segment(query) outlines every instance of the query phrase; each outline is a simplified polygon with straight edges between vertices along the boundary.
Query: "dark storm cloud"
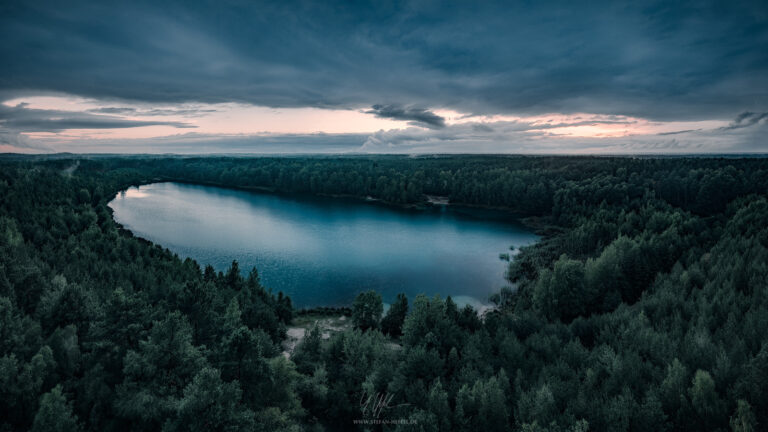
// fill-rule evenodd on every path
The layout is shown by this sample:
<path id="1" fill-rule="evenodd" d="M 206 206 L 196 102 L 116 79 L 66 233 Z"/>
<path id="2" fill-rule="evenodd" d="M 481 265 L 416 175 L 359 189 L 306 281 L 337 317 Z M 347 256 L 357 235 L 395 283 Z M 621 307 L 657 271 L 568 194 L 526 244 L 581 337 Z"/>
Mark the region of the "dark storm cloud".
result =
<path id="1" fill-rule="evenodd" d="M 101 108 L 89 109 L 88 112 L 103 114 L 129 114 L 127 115 L 135 114 L 137 110 L 135 108 L 127 107 L 103 107 Z"/>
<path id="2" fill-rule="evenodd" d="M 434 129 L 439 129 L 445 127 L 445 119 L 442 117 L 426 109 L 411 107 L 405 107 L 398 105 L 384 105 L 379 104 L 373 105 L 371 109 L 363 112 L 375 115 L 376 117 L 407 121 L 412 125 L 421 126 Z"/>
<path id="3" fill-rule="evenodd" d="M 0 129 L 11 132 L 58 132 L 70 129 L 109 129 L 164 125 L 179 128 L 194 128 L 195 126 L 181 122 L 146 121 L 130 120 L 110 115 L 98 115 L 81 112 L 77 112 L 57 110 L 31 109 L 27 108 L 27 104 L 23 103 L 12 107 L 5 105 L 0 105 Z"/>
<path id="4" fill-rule="evenodd" d="M 49 147 L 31 140 L 27 137 L 17 132 L 0 128 L 0 146 L 8 146 L 12 151 L 25 150 L 32 150 L 44 152 L 49 152 L 53 150 Z"/>
<path id="5" fill-rule="evenodd" d="M 767 118 L 768 120 L 768 112 L 758 113 L 748 112 L 744 112 L 740 114 L 727 126 L 720 128 L 722 130 L 729 130 L 745 128 L 753 126 L 762 122 L 764 123 Z"/>
<path id="6" fill-rule="evenodd" d="M 476 123 L 472 125 L 472 130 L 475 132 L 482 132 L 489 133 L 494 132 L 494 129 L 486 124 L 482 123 Z"/>
<path id="7" fill-rule="evenodd" d="M 519 122 L 519 124 L 524 125 L 533 129 L 550 129 L 567 127 L 590 126 L 594 126 L 604 124 L 617 124 L 628 125 L 637 123 L 633 120 L 581 120 L 583 121 L 567 122 L 560 122 L 556 123 L 552 122 L 548 122 L 541 124 L 536 123 L 536 124 L 524 122 Z"/>
<path id="8" fill-rule="evenodd" d="M 159 108 L 149 109 L 142 109 L 131 107 L 102 107 L 98 108 L 90 109 L 87 112 L 102 114 L 130 115 L 135 116 L 182 116 L 193 117 L 216 111 L 215 109 L 181 108 L 157 109 Z"/>
<path id="9" fill-rule="evenodd" d="M 68 2 L 65 8 L 58 1 L 4 2 L 0 6 L 0 92 L 59 92 L 103 99 L 125 99 L 150 102 L 240 102 L 276 107 L 332 107 L 361 109 L 373 104 L 445 108 L 474 113 L 540 114 L 545 112 L 619 114 L 662 120 L 729 118 L 741 111 L 768 112 L 768 2 L 743 0 L 701 3 L 697 1 L 581 2 L 481 2 L 477 4 L 420 1 L 396 2 L 225 2 L 212 0 L 175 2 Z"/>
<path id="10" fill-rule="evenodd" d="M 685 134 L 697 131 L 702 129 L 697 129 L 693 130 L 682 130 L 678 131 L 664 132 L 658 133 L 655 135 L 660 136 L 677 135 L 681 134 Z"/>

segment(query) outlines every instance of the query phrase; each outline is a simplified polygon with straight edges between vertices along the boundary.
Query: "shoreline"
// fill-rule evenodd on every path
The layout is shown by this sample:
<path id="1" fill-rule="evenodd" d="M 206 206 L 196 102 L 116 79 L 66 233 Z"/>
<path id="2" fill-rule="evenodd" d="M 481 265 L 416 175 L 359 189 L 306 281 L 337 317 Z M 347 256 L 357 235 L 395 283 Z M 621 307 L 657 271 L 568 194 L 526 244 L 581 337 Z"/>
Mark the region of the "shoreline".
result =
<path id="1" fill-rule="evenodd" d="M 114 210 L 109 204 L 121 194 L 132 187 L 138 188 L 157 183 L 177 183 L 187 185 L 211 187 L 255 193 L 265 193 L 296 198 L 320 198 L 343 199 L 354 201 L 360 203 L 370 203 L 385 207 L 417 211 L 427 211 L 443 208 L 450 208 L 454 210 L 487 210 L 500 213 L 513 218 L 514 221 L 504 220 L 504 223 L 516 223 L 528 229 L 536 235 L 541 237 L 538 242 L 560 230 L 539 217 L 535 216 L 524 217 L 505 207 L 477 205 L 449 202 L 446 197 L 439 197 L 445 200 L 437 203 L 430 201 L 434 196 L 425 195 L 427 201 L 411 204 L 404 204 L 391 202 L 371 197 L 362 197 L 353 195 L 294 192 L 287 192 L 265 187 L 232 186 L 210 181 L 193 181 L 185 179 L 155 177 L 141 180 L 119 189 L 116 193 L 106 200 L 106 206 L 118 231 L 142 241 L 167 250 L 176 255 L 183 261 L 186 257 L 177 254 L 158 242 L 139 236 L 116 219 Z M 351 316 L 351 304 L 346 305 L 309 305 L 295 308 L 297 316 L 310 315 L 323 315 L 327 317 Z M 450 297 L 455 301 L 460 308 L 470 304 L 480 316 L 495 308 L 489 297 L 498 290 L 490 294 L 484 299 L 463 295 L 451 296 L 440 296 L 444 299 Z M 482 220 L 488 220 L 476 214 L 467 216 Z M 511 283 L 504 278 L 505 283 Z"/>
<path id="2" fill-rule="evenodd" d="M 276 188 L 260 186 L 247 186 L 229 185 L 211 181 L 203 181 L 165 177 L 156 177 L 137 184 L 133 184 L 127 187 L 138 187 L 156 183 L 178 183 L 190 185 L 209 186 L 241 191 L 299 197 L 320 197 L 338 199 L 346 199 L 393 208 L 409 210 L 423 211 L 431 209 L 448 208 L 460 211 L 461 209 L 494 211 L 502 213 L 514 219 L 514 221 L 529 229 L 542 238 L 548 237 L 561 231 L 562 228 L 546 220 L 547 216 L 532 215 L 518 212 L 511 208 L 504 206 L 495 206 L 458 202 L 452 202 L 447 197 L 424 194 L 424 200 L 414 203 L 398 203 L 370 196 L 363 197 L 358 195 L 284 191 Z M 106 202 L 112 201 L 125 188 L 117 191 L 113 197 Z M 435 202 L 434 197 L 445 199 L 445 202 Z"/>

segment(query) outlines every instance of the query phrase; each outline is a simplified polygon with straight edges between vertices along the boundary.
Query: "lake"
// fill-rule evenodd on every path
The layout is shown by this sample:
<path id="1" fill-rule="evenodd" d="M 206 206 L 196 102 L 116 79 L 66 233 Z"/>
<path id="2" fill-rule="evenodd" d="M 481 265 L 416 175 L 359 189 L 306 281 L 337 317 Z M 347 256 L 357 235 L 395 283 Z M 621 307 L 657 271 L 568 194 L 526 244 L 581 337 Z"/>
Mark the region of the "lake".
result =
<path id="1" fill-rule="evenodd" d="M 210 264 L 218 270 L 226 270 L 234 259 L 245 273 L 253 267 L 258 269 L 263 284 L 275 292 L 282 291 L 290 296 L 297 307 L 350 305 L 357 293 L 371 288 L 379 291 L 387 303 L 402 291 L 411 300 L 418 294 L 452 296 L 458 303 L 485 304 L 489 296 L 507 284 L 504 278 L 507 263 L 499 259 L 499 253 L 509 253 L 511 244 L 517 247 L 535 242 L 538 237 L 508 214 L 474 209 L 438 206 L 424 210 L 396 208 L 359 200 L 260 193 L 206 186 L 171 183 L 155 183 L 122 191 L 108 205 L 113 209 L 115 220 L 136 235 L 166 247 L 183 258 L 191 257 L 203 266 Z"/>

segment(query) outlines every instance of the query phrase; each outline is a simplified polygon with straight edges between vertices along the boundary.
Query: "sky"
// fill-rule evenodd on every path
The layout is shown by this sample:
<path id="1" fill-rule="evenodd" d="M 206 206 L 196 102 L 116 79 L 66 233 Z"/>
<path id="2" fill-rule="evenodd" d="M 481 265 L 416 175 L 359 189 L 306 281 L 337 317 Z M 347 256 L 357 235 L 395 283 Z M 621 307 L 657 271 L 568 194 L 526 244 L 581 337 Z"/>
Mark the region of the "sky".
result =
<path id="1" fill-rule="evenodd" d="M 291 1 L 67 1 L 0 1 L 0 152 L 37 153 L 459 153 L 553 154 L 768 153 L 768 1 L 521 1 L 515 2 L 379 1 L 375 2 Z"/>

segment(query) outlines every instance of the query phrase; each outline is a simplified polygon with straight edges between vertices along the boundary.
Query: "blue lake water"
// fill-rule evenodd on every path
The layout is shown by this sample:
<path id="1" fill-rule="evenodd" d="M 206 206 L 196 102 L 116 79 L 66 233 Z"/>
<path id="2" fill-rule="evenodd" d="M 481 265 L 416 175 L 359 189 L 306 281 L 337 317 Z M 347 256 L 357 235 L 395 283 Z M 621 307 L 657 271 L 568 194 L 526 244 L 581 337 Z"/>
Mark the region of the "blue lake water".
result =
<path id="1" fill-rule="evenodd" d="M 218 270 L 226 270 L 234 259 L 245 272 L 255 266 L 258 270 L 263 284 L 275 292 L 280 291 L 289 294 L 297 307 L 349 305 L 356 294 L 364 290 L 374 289 L 382 293 L 385 302 L 391 302 L 399 292 L 405 292 L 411 301 L 418 294 L 452 296 L 459 303 L 485 303 L 491 293 L 506 285 L 504 275 L 507 263 L 499 259 L 499 253 L 508 253 L 511 244 L 517 247 L 535 242 L 537 237 L 512 217 L 503 213 L 450 207 L 440 207 L 424 210 L 399 209 L 356 200 L 258 193 L 205 186 L 170 183 L 154 183 L 120 192 L 110 204 L 116 221 L 137 235 L 166 247 L 180 256 L 193 258 L 203 266 L 210 263 Z"/>

